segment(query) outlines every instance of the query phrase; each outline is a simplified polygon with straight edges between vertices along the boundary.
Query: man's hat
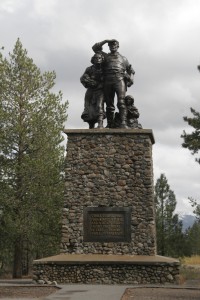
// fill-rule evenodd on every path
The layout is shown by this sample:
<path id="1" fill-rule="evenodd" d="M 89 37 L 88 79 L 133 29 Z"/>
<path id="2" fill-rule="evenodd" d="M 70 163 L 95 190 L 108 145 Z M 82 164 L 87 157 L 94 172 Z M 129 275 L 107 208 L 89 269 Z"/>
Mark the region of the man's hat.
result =
<path id="1" fill-rule="evenodd" d="M 113 39 L 109 41 L 108 44 L 109 45 L 115 43 L 117 43 L 119 47 L 119 42 L 115 39 Z"/>

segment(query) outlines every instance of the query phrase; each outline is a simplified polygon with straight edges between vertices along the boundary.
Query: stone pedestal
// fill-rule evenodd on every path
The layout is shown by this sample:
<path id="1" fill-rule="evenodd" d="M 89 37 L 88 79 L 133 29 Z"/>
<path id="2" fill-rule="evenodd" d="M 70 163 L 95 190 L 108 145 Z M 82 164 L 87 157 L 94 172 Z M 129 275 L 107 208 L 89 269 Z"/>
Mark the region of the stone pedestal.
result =
<path id="1" fill-rule="evenodd" d="M 66 164 L 65 168 L 66 176 L 66 188 L 63 212 L 61 254 L 63 255 L 35 261 L 35 275 L 41 279 L 45 276 L 59 282 L 110 283 L 148 283 L 173 282 L 178 272 L 178 261 L 172 259 L 156 256 L 156 244 L 153 177 L 152 146 L 154 139 L 152 131 L 145 129 L 95 129 L 91 130 L 64 130 L 68 137 Z"/>
<path id="2" fill-rule="evenodd" d="M 130 130 L 110 129 L 100 130 L 97 129 L 93 130 L 65 130 L 68 137 L 66 167 L 66 191 L 63 216 L 62 243 L 61 253 L 105 254 L 156 255 L 156 253 L 153 181 L 152 152 L 152 145 L 154 141 L 153 135 L 151 130 Z M 120 225 L 125 227 L 126 233 L 120 232 L 118 237 L 116 230 L 120 230 Z M 118 215 L 118 221 L 118 225 L 114 223 Z M 124 225 L 119 222 L 125 222 Z M 92 237 L 88 240 L 88 236 Z"/>

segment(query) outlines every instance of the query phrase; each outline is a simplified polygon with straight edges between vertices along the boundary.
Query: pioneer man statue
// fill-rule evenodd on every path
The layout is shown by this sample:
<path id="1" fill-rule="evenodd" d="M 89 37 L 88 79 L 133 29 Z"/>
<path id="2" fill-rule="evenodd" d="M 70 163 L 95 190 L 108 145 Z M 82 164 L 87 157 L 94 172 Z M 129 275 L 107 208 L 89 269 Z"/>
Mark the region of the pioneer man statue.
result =
<path id="1" fill-rule="evenodd" d="M 104 56 L 103 68 L 104 86 L 104 94 L 106 105 L 107 128 L 113 128 L 114 113 L 115 109 L 114 101 L 115 93 L 117 96 L 117 106 L 119 110 L 119 113 L 121 121 L 120 128 L 127 128 L 127 109 L 125 103 L 125 97 L 127 88 L 133 84 L 133 76 L 135 72 L 132 67 L 129 63 L 127 59 L 118 52 L 119 44 L 117 40 L 114 39 L 110 40 L 105 40 L 101 42 L 95 44 L 92 48 L 94 52 L 102 52 Z M 108 54 L 102 51 L 102 46 L 107 43 L 111 52 Z"/>

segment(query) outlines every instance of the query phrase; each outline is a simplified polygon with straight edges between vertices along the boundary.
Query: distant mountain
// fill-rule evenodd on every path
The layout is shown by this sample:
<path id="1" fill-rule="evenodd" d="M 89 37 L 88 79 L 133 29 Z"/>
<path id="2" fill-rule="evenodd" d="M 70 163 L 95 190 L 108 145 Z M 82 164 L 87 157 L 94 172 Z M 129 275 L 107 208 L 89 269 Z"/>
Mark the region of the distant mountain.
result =
<path id="1" fill-rule="evenodd" d="M 188 227 L 192 227 L 192 226 L 194 223 L 196 219 L 197 218 L 193 215 L 186 215 L 188 214 L 180 216 L 180 220 L 182 221 L 183 225 L 183 233 Z"/>

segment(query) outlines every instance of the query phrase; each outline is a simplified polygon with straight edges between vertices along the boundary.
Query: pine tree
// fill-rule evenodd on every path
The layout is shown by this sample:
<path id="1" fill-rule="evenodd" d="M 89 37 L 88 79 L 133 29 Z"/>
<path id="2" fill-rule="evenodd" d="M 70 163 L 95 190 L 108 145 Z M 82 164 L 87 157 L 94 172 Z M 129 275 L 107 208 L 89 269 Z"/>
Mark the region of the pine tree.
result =
<path id="1" fill-rule="evenodd" d="M 40 70 L 27 55 L 26 51 L 18 38 L 14 48 L 13 53 L 9 53 L 8 59 L 3 57 L 0 53 L 0 164 L 1 168 L 0 175 L 0 222 L 1 226 L 0 235 L 0 251 L 4 246 L 4 252 L 13 253 L 13 278 L 20 278 L 22 274 L 22 267 L 24 247 L 28 248 L 29 252 L 40 255 L 48 254 L 59 242 L 59 224 L 63 195 L 63 175 L 62 171 L 64 155 L 64 150 L 61 144 L 63 138 L 61 134 L 66 117 L 67 103 L 62 103 L 62 93 L 54 94 L 51 90 L 55 84 L 55 72 L 46 72 L 42 74 Z"/>
<path id="2" fill-rule="evenodd" d="M 189 256 L 194 255 L 200 255 L 200 220 L 196 220 L 192 226 L 193 227 L 188 228 L 186 232 L 186 236 L 187 244 L 189 249 L 188 254 Z"/>
<path id="3" fill-rule="evenodd" d="M 196 109 L 190 108 L 191 112 L 193 115 L 193 117 L 189 117 L 185 116 L 183 117 L 184 121 L 194 128 L 194 130 L 192 133 L 188 134 L 184 131 L 182 135 L 181 136 L 184 140 L 183 144 L 182 142 L 182 147 L 187 148 L 190 150 L 193 155 L 198 153 L 200 149 L 200 113 L 195 110 Z M 193 225 L 192 227 L 188 229 L 186 233 L 187 241 L 190 246 L 190 255 L 195 254 L 200 254 L 200 248 L 199 239 L 196 237 L 200 236 L 200 204 L 196 203 L 198 202 L 189 196 L 189 200 L 191 204 L 194 209 L 194 213 L 196 214 L 197 220 Z M 200 159 L 196 158 L 195 160 L 200 164 Z M 200 70 L 200 66 L 198 66 L 199 71 Z"/>
<path id="4" fill-rule="evenodd" d="M 196 216 L 197 220 L 199 220 L 200 222 L 200 204 L 196 202 L 198 201 L 192 198 L 193 197 L 188 197 L 189 200 L 191 205 L 194 209 L 193 212 Z"/>
<path id="5" fill-rule="evenodd" d="M 181 256 L 182 252 L 180 245 L 183 242 L 182 225 L 181 221 L 179 221 L 178 215 L 173 213 L 176 207 L 176 198 L 174 192 L 171 190 L 166 177 L 164 174 L 161 174 L 159 179 L 157 181 L 155 187 L 155 195 L 156 217 L 157 241 L 157 250 L 158 254 L 165 256 Z"/>
<path id="6" fill-rule="evenodd" d="M 192 126 L 194 129 L 194 131 L 192 133 L 188 134 L 184 131 L 182 135 L 180 136 L 183 138 L 184 142 L 182 143 L 182 147 L 187 148 L 190 150 L 193 155 L 198 153 L 198 152 L 200 149 L 200 113 L 195 110 L 192 108 L 190 108 L 191 112 L 193 115 L 193 117 L 189 117 L 185 116 L 183 117 L 184 121 L 188 123 L 188 125 Z M 199 164 L 200 163 L 200 159 L 197 158 L 196 160 Z"/>

